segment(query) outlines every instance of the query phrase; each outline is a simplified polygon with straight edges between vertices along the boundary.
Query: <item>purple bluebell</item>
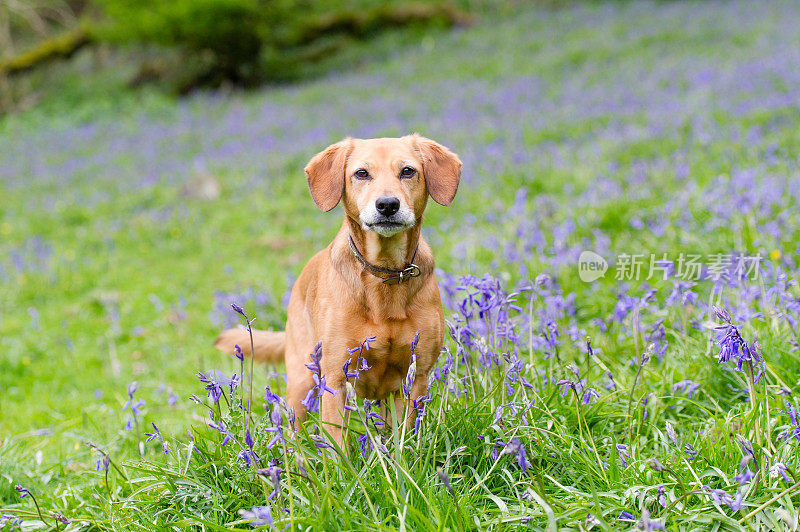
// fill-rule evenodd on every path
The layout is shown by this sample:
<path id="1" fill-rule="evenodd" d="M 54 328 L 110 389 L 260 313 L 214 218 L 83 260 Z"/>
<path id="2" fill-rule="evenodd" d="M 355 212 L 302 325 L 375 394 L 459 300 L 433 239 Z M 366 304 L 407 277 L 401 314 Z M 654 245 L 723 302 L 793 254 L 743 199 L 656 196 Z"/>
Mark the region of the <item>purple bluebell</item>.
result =
<path id="1" fill-rule="evenodd" d="M 426 407 L 425 405 L 431 401 L 430 396 L 426 394 L 412 400 L 413 408 L 416 410 L 417 414 L 414 421 L 414 434 L 418 433 L 422 419 L 427 415 Z"/>
<path id="2" fill-rule="evenodd" d="M 501 441 L 495 442 L 495 449 L 493 453 L 494 458 L 497 459 L 504 455 L 512 455 L 516 460 L 518 465 L 523 471 L 527 471 L 531 464 L 527 460 L 527 454 L 523 443 L 517 438 L 512 438 L 507 444 Z M 502 449 L 499 453 L 497 451 L 498 447 Z"/>
<path id="3" fill-rule="evenodd" d="M 269 386 L 265 386 L 264 399 L 268 404 L 275 404 L 280 403 L 281 397 L 273 392 L 271 390 Z"/>
<path id="4" fill-rule="evenodd" d="M 270 465 L 269 467 L 257 470 L 258 474 L 270 480 L 273 486 L 273 491 L 268 497 L 270 500 L 278 496 L 280 492 L 280 481 L 283 470 L 276 465 Z"/>
<path id="5" fill-rule="evenodd" d="M 21 526 L 24 522 L 22 518 L 18 516 L 11 514 L 0 514 L 0 528 L 5 528 L 7 527 L 10 531 L 16 528 L 21 529 Z"/>
<path id="6" fill-rule="evenodd" d="M 687 394 L 688 397 L 691 398 L 695 392 L 700 386 L 700 384 L 689 380 L 684 380 L 677 383 L 673 384 L 673 393 L 679 390 Z"/>
<path id="7" fill-rule="evenodd" d="M 640 518 L 637 522 L 635 528 L 638 531 L 650 532 L 654 530 L 665 530 L 664 524 L 658 521 L 651 520 L 649 510 L 646 508 L 644 508 Z"/>
<path id="8" fill-rule="evenodd" d="M 67 517 L 62 514 L 58 512 L 52 511 L 50 514 L 53 519 L 58 522 L 62 524 L 69 524 L 72 522 Z"/>
<path id="9" fill-rule="evenodd" d="M 267 444 L 267 448 L 271 448 L 280 443 L 285 442 L 282 425 L 283 421 L 283 415 L 279 404 L 275 404 L 270 414 L 270 418 L 271 426 L 266 428 L 264 431 L 274 433 L 271 439 Z"/>
<path id="10" fill-rule="evenodd" d="M 771 478 L 776 478 L 779 474 L 788 484 L 791 480 L 787 473 L 787 466 L 781 462 L 777 462 L 769 468 L 769 474 Z"/>
<path id="11" fill-rule="evenodd" d="M 678 445 L 677 444 L 676 434 L 673 426 L 671 422 L 667 421 L 666 422 L 666 432 L 668 436 L 674 445 Z"/>
<path id="12" fill-rule="evenodd" d="M 745 455 L 741 461 L 739 468 L 739 473 L 732 477 L 741 485 L 743 485 L 750 481 L 756 474 L 750 469 L 749 464 L 753 459 L 750 455 Z"/>
<path id="13" fill-rule="evenodd" d="M 451 495 L 455 493 L 454 492 L 449 476 L 441 467 L 437 467 L 436 469 L 438 477 L 440 481 L 445 487 Z"/>
<path id="14" fill-rule="evenodd" d="M 205 384 L 205 388 L 207 392 L 207 396 L 212 399 L 213 403 L 217 404 L 223 393 L 222 387 L 212 376 L 204 374 L 201 372 L 197 372 L 197 378 Z"/>
<path id="15" fill-rule="evenodd" d="M 800 442 L 800 417 L 794 405 L 786 401 L 785 406 L 786 410 L 782 410 L 781 412 L 788 416 L 791 424 L 785 429 L 780 432 L 776 437 L 780 440 L 787 440 L 792 438 Z"/>
<path id="16" fill-rule="evenodd" d="M 95 465 L 94 470 L 107 472 L 110 463 L 110 459 L 108 454 L 98 450 L 98 454 Z"/>
<path id="17" fill-rule="evenodd" d="M 766 366 L 759 349 L 757 340 L 749 344 L 743 339 L 738 328 L 732 322 L 732 318 L 726 309 L 714 306 L 714 314 L 723 324 L 714 327 L 715 333 L 714 341 L 719 346 L 718 360 L 721 364 L 735 358 L 737 364 L 736 371 L 741 371 L 744 363 L 752 364 L 755 372 L 754 382 L 758 382 Z"/>
<path id="18" fill-rule="evenodd" d="M 704 488 L 709 494 L 714 502 L 719 505 L 727 505 L 732 511 L 738 511 L 742 509 L 742 491 L 737 491 L 735 496 L 732 496 L 724 490 L 711 488 L 708 486 L 703 486 Z"/>
<path id="19" fill-rule="evenodd" d="M 684 448 L 684 453 L 690 456 L 690 460 L 697 456 L 700 453 L 689 443 L 685 443 Z"/>
<path id="20" fill-rule="evenodd" d="M 628 464 L 627 459 L 629 456 L 628 449 L 627 445 L 621 444 L 617 444 L 616 449 L 618 453 L 618 457 L 621 463 L 623 468 L 627 468 Z"/>
<path id="21" fill-rule="evenodd" d="M 594 388 L 587 388 L 584 393 L 581 402 L 581 404 L 587 405 L 598 400 L 599 395 Z"/>
<path id="22" fill-rule="evenodd" d="M 660 472 L 667 471 L 667 468 L 656 458 L 654 457 L 648 460 L 648 465 L 653 471 Z"/>
<path id="23" fill-rule="evenodd" d="M 249 523 L 252 527 L 269 526 L 273 525 L 273 518 L 270 507 L 266 506 L 254 507 L 249 510 L 240 509 L 239 512 L 240 517 L 245 520 L 249 520 Z"/>
<path id="24" fill-rule="evenodd" d="M 358 437 L 358 440 L 361 451 L 361 455 L 365 460 L 368 456 L 369 452 L 371 452 L 373 448 L 371 439 L 369 435 L 365 433 L 364 435 Z"/>
<path id="25" fill-rule="evenodd" d="M 147 442 L 151 441 L 155 439 L 161 442 L 162 447 L 162 451 L 165 455 L 169 453 L 169 448 L 167 444 L 164 440 L 160 431 L 155 423 L 151 423 L 152 427 L 153 427 L 154 431 L 153 433 L 144 433 Z"/>

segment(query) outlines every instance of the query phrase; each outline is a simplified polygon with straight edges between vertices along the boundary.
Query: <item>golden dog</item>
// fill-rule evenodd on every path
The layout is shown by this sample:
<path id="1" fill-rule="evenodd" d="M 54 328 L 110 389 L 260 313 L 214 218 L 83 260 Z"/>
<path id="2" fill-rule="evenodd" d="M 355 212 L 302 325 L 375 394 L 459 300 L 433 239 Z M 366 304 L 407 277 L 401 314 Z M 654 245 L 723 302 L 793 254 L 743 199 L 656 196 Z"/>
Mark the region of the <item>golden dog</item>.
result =
<path id="1" fill-rule="evenodd" d="M 441 205 L 450 205 L 457 191 L 462 166 L 458 156 L 434 141 L 415 134 L 399 138 L 358 139 L 348 138 L 330 146 L 312 158 L 304 170 L 312 198 L 321 211 L 328 212 L 342 200 L 345 214 L 343 224 L 333 242 L 309 260 L 292 289 L 285 332 L 254 331 L 254 359 L 261 361 L 285 361 L 288 379 L 286 401 L 300 423 L 307 416 L 302 402 L 315 383 L 306 363 L 318 340 L 322 346 L 320 369 L 336 394 L 324 393 L 320 405 L 320 418 L 337 444 L 342 445 L 346 398 L 344 364 L 350 358 L 353 369 L 360 362 L 347 350 L 360 345 L 369 335 L 377 338 L 362 355 L 371 368 L 361 372 L 353 384 L 359 397 L 385 401 L 394 392 L 396 413 L 403 412 L 402 394 L 397 393 L 407 373 L 411 360 L 410 344 L 417 331 L 421 332 L 416 350 L 416 371 L 409 395 L 412 400 L 426 394 L 429 374 L 443 346 L 444 320 L 431 249 L 420 233 L 428 195 Z M 250 343 L 247 330 L 231 329 L 220 334 L 215 347 L 232 354 L 236 343 L 249 355 Z M 407 423 L 414 419 L 414 408 L 408 408 Z"/>

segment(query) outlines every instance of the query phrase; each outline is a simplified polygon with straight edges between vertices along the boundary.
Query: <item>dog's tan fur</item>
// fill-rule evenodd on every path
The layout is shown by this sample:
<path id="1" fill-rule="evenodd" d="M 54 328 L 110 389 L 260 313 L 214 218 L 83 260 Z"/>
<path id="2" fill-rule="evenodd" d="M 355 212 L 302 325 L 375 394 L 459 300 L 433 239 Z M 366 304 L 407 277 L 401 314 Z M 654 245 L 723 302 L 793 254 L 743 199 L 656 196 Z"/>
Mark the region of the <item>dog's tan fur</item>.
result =
<path id="1" fill-rule="evenodd" d="M 311 373 L 305 366 L 317 340 L 322 342 L 321 368 L 330 387 L 338 391 L 337 395 L 324 394 L 320 408 L 321 420 L 337 443 L 342 444 L 342 423 L 345 418 L 345 376 L 341 367 L 350 356 L 348 349 L 359 345 L 367 336 L 378 337 L 365 354 L 370 369 L 361 373 L 354 384 L 358 395 L 365 398 L 386 400 L 394 392 L 397 412 L 403 412 L 402 394 L 397 393 L 410 365 L 410 344 L 416 332 L 420 331 L 415 379 L 410 393 L 412 400 L 426 393 L 429 372 L 437 359 L 443 345 L 444 319 L 431 250 L 420 231 L 428 195 L 440 204 L 449 205 L 455 196 L 460 177 L 461 163 L 457 156 L 441 145 L 415 134 L 400 138 L 358 139 L 349 138 L 330 146 L 311 159 L 305 170 L 312 198 L 321 211 L 330 211 L 342 200 L 346 217 L 332 244 L 311 258 L 292 289 L 285 332 L 254 331 L 254 358 L 260 361 L 278 361 L 284 357 L 288 376 L 287 401 L 301 423 L 307 411 L 301 402 L 314 384 Z M 360 215 L 380 196 L 394 196 L 413 211 L 413 226 L 386 237 L 365 227 Z M 358 249 L 372 265 L 398 270 L 408 266 L 416 249 L 415 263 L 422 274 L 403 283 L 389 285 L 366 270 L 350 252 L 348 234 L 352 237 Z M 246 330 L 233 329 L 222 332 L 215 346 L 231 354 L 236 343 L 249 355 L 250 342 Z M 411 178 L 399 176 L 405 166 L 413 167 L 417 173 Z M 358 169 L 367 169 L 370 179 L 360 180 L 354 175 Z M 414 418 L 413 408 L 409 408 L 408 421 Z M 353 359 L 350 367 L 355 368 L 358 362 Z"/>

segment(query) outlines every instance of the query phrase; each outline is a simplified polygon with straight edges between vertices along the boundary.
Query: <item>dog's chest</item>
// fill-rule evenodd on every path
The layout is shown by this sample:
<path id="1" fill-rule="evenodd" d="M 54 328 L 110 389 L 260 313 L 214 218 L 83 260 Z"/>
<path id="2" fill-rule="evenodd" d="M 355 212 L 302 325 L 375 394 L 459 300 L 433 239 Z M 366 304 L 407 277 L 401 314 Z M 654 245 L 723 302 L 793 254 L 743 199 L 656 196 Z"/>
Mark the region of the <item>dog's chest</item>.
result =
<path id="1" fill-rule="evenodd" d="M 360 372 L 355 384 L 358 395 L 370 399 L 384 399 L 390 394 L 400 389 L 403 380 L 407 374 L 411 358 L 410 344 L 416 331 L 405 334 L 400 334 L 382 338 L 378 336 L 368 351 L 363 349 L 361 355 L 366 360 L 371 369 Z"/>

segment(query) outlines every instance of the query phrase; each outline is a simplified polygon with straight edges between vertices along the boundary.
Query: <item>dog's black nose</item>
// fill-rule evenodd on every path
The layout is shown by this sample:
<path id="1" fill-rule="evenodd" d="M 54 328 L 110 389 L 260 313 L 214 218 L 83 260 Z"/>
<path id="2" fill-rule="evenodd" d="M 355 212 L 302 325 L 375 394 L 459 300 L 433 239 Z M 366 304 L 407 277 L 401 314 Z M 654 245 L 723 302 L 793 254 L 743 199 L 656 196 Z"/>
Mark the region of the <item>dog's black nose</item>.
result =
<path id="1" fill-rule="evenodd" d="M 400 205 L 400 201 L 397 197 L 389 196 L 384 196 L 377 199 L 375 204 L 378 212 L 382 215 L 387 216 L 391 216 L 396 213 L 399 209 Z"/>

